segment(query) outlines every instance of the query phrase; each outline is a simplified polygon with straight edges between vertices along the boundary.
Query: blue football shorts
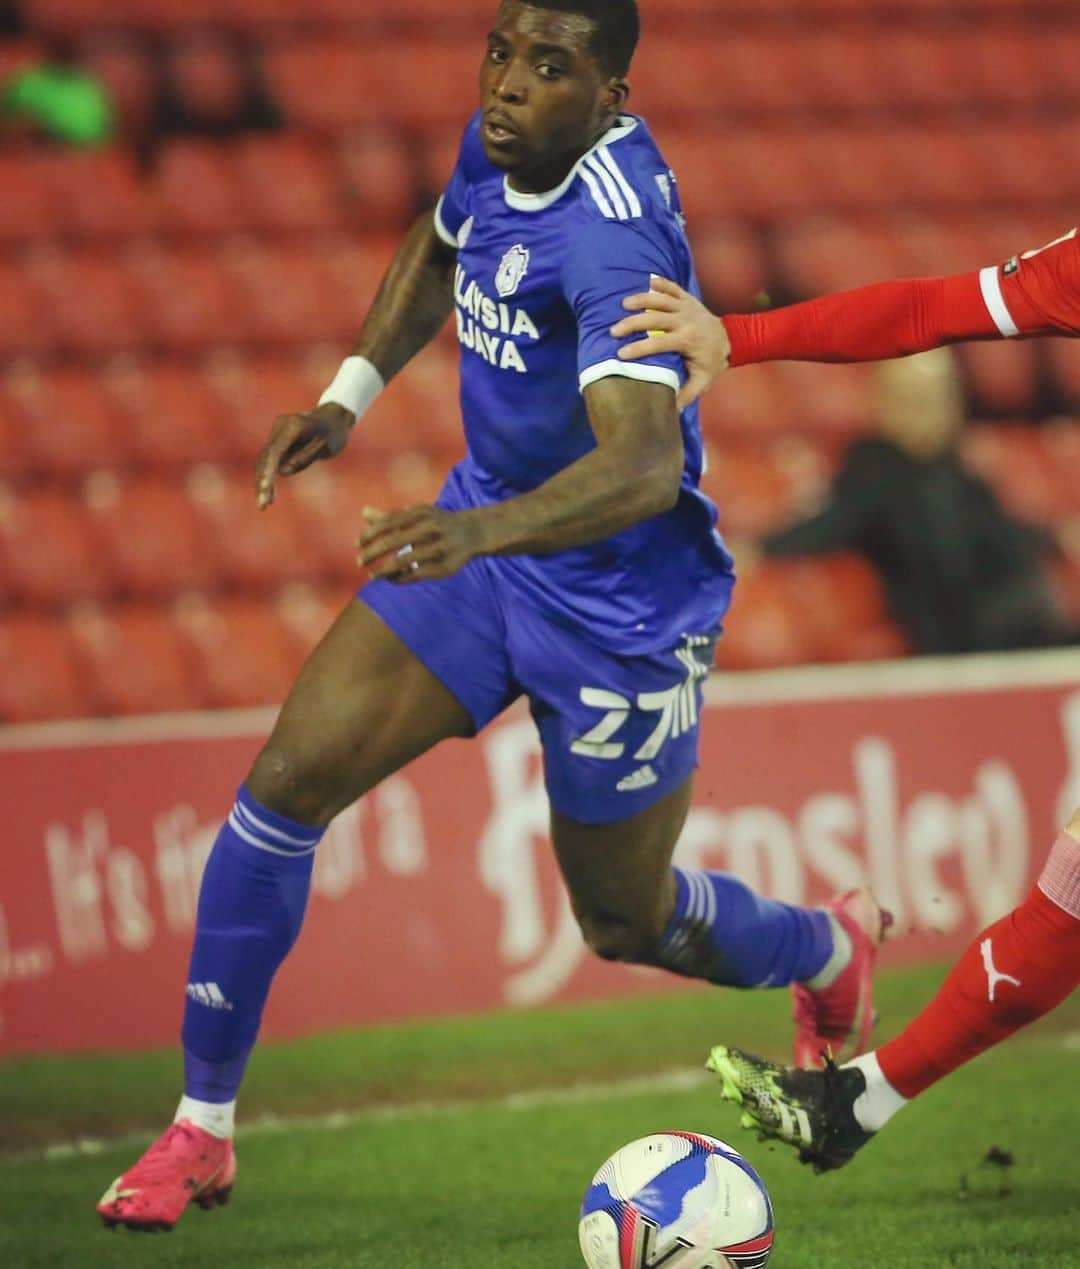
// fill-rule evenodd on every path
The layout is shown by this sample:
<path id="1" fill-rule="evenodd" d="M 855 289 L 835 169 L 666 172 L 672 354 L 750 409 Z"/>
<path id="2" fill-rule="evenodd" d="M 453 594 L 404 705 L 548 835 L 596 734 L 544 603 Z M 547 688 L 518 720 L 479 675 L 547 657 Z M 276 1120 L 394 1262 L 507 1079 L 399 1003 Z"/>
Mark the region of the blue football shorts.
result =
<path id="1" fill-rule="evenodd" d="M 500 559 L 481 557 L 450 578 L 405 585 L 374 580 L 358 595 L 467 709 L 478 732 L 520 696 L 526 695 L 542 741 L 548 797 L 557 811 L 576 822 L 601 824 L 625 820 L 647 809 L 683 783 L 696 767 L 703 687 L 713 662 L 719 627 L 687 633 L 675 648 L 640 656 L 615 656 L 580 632 L 556 622 L 521 601 L 502 581 Z"/>

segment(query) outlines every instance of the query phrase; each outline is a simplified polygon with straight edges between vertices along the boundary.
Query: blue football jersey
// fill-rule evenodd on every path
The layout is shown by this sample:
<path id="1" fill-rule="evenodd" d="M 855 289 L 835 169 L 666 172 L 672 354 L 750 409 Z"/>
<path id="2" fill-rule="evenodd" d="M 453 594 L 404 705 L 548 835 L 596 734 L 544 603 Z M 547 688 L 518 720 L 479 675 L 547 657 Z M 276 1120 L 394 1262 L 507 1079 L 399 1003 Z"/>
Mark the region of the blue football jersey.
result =
<path id="1" fill-rule="evenodd" d="M 596 447 L 582 394 L 592 382 L 613 375 L 680 388 L 685 372 L 681 359 L 669 354 L 634 363 L 621 362 L 609 328 L 624 315 L 623 297 L 647 289 L 650 272 L 665 275 L 699 294 L 673 176 L 642 120 L 627 114 L 577 163 L 559 188 L 540 194 L 517 193 L 482 151 L 478 114 L 466 128 L 457 164 L 435 213 L 437 233 L 458 251 L 454 295 L 461 360 L 461 401 L 468 452 L 452 483 L 454 505 L 487 505 L 533 489 Z M 715 528 L 716 508 L 698 489 L 704 455 L 696 405 L 681 414 L 685 464 L 679 501 L 671 511 L 586 546 L 546 556 L 507 556 L 492 560 L 506 584 L 550 616 L 588 631 L 609 650 L 630 655 L 672 646 L 685 634 L 714 627 L 728 607 L 733 579 L 731 560 Z"/>

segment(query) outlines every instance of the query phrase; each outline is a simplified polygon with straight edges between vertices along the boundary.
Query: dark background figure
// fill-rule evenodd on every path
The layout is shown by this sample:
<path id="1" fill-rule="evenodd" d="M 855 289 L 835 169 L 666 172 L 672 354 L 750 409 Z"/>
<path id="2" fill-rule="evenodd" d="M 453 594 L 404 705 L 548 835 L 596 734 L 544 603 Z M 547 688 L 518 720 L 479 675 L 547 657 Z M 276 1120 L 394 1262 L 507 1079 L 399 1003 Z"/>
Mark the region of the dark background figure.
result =
<path id="1" fill-rule="evenodd" d="M 177 135 L 194 135 L 222 139 L 247 132 L 280 130 L 283 123 L 281 112 L 270 93 L 257 52 L 250 44 L 241 44 L 221 34 L 199 32 L 178 39 L 163 51 L 150 125 L 152 143 Z"/>
<path id="2" fill-rule="evenodd" d="M 770 535 L 758 545 L 767 557 L 781 557 L 853 550 L 867 557 L 881 573 L 892 613 L 915 653 L 940 654 L 1054 646 L 1075 641 L 1076 634 L 1058 610 L 1043 564 L 1059 543 L 1050 532 L 1010 516 L 987 485 L 963 466 L 957 445 L 964 425 L 964 397 L 954 357 L 945 349 L 882 365 L 878 371 L 877 398 L 880 434 L 851 444 L 823 507 L 815 514 Z"/>

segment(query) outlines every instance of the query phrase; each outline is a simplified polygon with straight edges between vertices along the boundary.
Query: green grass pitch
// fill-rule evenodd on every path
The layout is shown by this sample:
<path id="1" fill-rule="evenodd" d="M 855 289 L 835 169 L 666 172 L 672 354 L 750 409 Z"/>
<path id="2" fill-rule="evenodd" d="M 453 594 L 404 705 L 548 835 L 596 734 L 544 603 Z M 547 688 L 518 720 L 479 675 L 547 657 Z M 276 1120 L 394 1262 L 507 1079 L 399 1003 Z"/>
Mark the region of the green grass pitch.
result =
<path id="1" fill-rule="evenodd" d="M 781 1055 L 790 1033 L 786 992 L 746 994 L 693 989 L 658 998 L 361 1031 L 262 1048 L 255 1057 L 240 1109 L 250 1128 L 238 1138 L 240 1174 L 231 1206 L 209 1214 L 192 1208 L 172 1235 L 137 1236 L 101 1229 L 92 1210 L 97 1197 L 170 1117 L 178 1090 L 175 1055 L 41 1060 L 0 1065 L 0 1121 L 6 1158 L 0 1161 L 0 1264 L 16 1269 L 50 1266 L 185 1266 L 398 1269 L 575 1269 L 577 1207 L 589 1178 L 608 1153 L 632 1138 L 662 1128 L 687 1128 L 724 1137 L 744 1151 L 769 1184 L 777 1218 L 776 1269 L 1006 1269 L 1025 1263 L 1060 1269 L 1080 1267 L 1080 999 L 939 1086 L 906 1111 L 846 1171 L 816 1178 L 784 1149 L 762 1145 L 737 1127 L 737 1114 L 693 1068 L 719 1040 Z M 885 1039 L 928 998 L 940 971 L 884 974 L 879 995 Z M 45 1151 L 45 1143 L 135 1133 L 124 1143 Z M 1011 1169 L 981 1163 L 991 1146 L 1012 1152 Z M 271 1110 L 286 1118 L 273 1126 L 264 1119 Z"/>

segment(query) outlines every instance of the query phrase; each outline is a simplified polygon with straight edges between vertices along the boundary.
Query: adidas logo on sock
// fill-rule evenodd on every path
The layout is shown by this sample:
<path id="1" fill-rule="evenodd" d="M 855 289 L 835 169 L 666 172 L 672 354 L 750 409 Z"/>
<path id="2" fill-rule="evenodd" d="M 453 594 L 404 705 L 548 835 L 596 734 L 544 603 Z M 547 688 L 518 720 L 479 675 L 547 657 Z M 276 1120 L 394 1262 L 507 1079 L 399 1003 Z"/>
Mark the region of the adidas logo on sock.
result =
<path id="1" fill-rule="evenodd" d="M 186 988 L 186 995 L 193 1000 L 210 1008 L 221 1010 L 233 1010 L 233 1004 L 225 998 L 217 983 L 189 983 Z"/>
<path id="2" fill-rule="evenodd" d="M 651 786 L 658 782 L 659 777 L 651 766 L 647 764 L 620 780 L 616 786 L 617 791 L 623 792 L 640 790 Z"/>

